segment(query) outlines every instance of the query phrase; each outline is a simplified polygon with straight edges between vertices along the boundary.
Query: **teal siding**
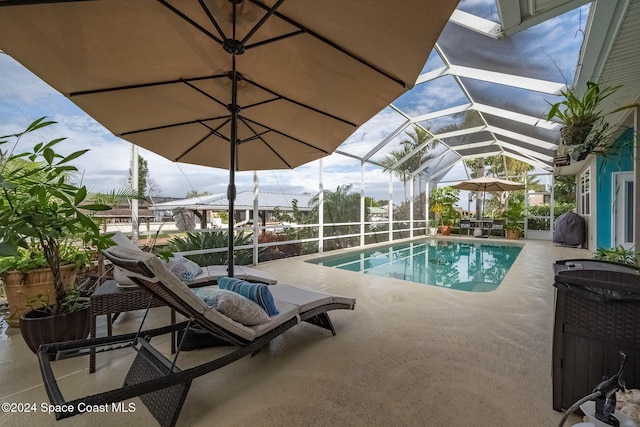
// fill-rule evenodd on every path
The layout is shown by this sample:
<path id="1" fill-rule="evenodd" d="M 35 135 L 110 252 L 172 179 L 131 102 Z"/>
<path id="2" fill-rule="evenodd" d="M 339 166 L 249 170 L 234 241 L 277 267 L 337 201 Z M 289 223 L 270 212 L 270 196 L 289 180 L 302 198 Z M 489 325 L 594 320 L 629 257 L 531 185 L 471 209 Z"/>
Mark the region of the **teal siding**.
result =
<path id="1" fill-rule="evenodd" d="M 596 178 L 595 190 L 596 194 L 596 247 L 611 248 L 613 240 L 611 233 L 612 216 L 613 212 L 614 195 L 612 191 L 612 182 L 614 172 L 633 171 L 633 145 L 629 142 L 633 141 L 633 133 L 632 129 L 627 129 L 616 141 L 615 145 L 619 151 L 613 156 L 606 158 L 602 156 L 598 155 L 596 159 L 596 170 L 593 172 Z"/>

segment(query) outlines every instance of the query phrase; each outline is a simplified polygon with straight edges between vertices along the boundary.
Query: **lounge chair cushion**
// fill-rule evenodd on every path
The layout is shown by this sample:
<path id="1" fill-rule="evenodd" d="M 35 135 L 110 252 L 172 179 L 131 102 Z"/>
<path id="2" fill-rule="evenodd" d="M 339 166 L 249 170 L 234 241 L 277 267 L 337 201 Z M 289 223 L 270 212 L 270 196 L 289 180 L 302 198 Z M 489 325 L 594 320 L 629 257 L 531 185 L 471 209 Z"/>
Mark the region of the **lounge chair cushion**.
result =
<path id="1" fill-rule="evenodd" d="M 271 320 L 267 314 L 258 304 L 243 296 L 235 292 L 211 286 L 204 287 L 193 289 L 193 292 L 204 301 L 207 305 L 216 309 L 221 313 L 238 322 L 248 326 L 258 325 L 270 322 Z"/>
<path id="2" fill-rule="evenodd" d="M 191 290 L 188 286 L 169 271 L 165 263 L 153 254 L 137 250 L 133 250 L 117 246 L 108 249 L 107 251 L 120 258 L 140 260 L 148 267 L 155 276 L 154 278 L 145 277 L 138 274 L 130 272 L 126 274 L 152 282 L 162 282 L 179 298 L 197 312 L 203 314 L 206 319 L 245 339 L 252 340 L 256 338 L 256 331 L 247 326 L 235 321 L 217 310 L 209 306 Z"/>
<path id="3" fill-rule="evenodd" d="M 273 316 L 279 313 L 277 309 L 272 295 L 267 285 L 262 283 L 251 283 L 236 278 L 226 277 L 222 277 L 218 279 L 218 284 L 219 288 L 229 290 L 237 293 L 257 303 L 266 311 L 269 316 Z"/>
<path id="4" fill-rule="evenodd" d="M 167 265 L 170 271 L 179 278 L 183 281 L 188 282 L 192 282 L 203 272 L 203 268 L 194 262 L 188 259 L 181 255 L 174 255 L 167 260 Z"/>
<path id="5" fill-rule="evenodd" d="M 130 240 L 121 232 L 117 230 L 111 238 L 112 240 L 117 246 L 139 251 L 142 252 L 142 250 Z M 123 285 L 134 285 L 135 283 L 118 267 L 114 266 L 113 270 L 113 274 L 114 278 L 118 284 Z"/>

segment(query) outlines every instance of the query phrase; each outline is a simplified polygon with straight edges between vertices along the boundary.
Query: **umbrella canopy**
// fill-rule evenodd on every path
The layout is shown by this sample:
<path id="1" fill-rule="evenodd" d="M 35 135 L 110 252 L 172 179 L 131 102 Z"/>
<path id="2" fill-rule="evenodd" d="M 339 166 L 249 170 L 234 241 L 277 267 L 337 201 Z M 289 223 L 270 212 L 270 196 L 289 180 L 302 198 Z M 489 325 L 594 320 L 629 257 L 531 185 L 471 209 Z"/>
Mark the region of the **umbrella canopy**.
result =
<path id="1" fill-rule="evenodd" d="M 525 184 L 501 179 L 493 177 L 480 177 L 477 178 L 466 180 L 454 185 L 451 185 L 452 188 L 471 191 L 483 191 L 482 204 L 482 213 L 481 218 L 484 218 L 484 208 L 485 210 L 484 196 L 485 192 L 506 191 L 525 190 Z"/>
<path id="2" fill-rule="evenodd" d="M 312 0 L 158 0 L 54 1 L 13 0 L 0 2 L 0 48 L 66 96 L 114 134 L 174 161 L 230 169 L 229 207 L 232 218 L 236 170 L 292 168 L 329 154 L 362 124 L 413 85 L 439 35 L 457 4 L 458 0 L 395 0 L 354 0 L 335 2 Z M 233 275 L 231 232 L 229 265 Z"/>
<path id="3" fill-rule="evenodd" d="M 492 177 L 482 177 L 473 179 L 466 180 L 454 185 L 451 185 L 452 188 L 473 191 L 490 191 L 488 192 L 497 191 L 508 191 L 521 190 L 525 188 L 525 185 L 521 183 L 505 180 Z"/>

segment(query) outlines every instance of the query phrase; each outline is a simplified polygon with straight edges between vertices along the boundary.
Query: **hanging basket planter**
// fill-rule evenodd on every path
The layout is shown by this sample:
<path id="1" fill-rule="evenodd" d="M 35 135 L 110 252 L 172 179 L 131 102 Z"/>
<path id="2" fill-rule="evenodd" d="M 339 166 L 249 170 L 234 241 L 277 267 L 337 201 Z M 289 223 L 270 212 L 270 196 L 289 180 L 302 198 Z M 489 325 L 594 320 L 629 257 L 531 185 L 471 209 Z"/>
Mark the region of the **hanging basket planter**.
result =
<path id="1" fill-rule="evenodd" d="M 592 129 L 594 124 L 592 120 L 588 122 L 582 122 L 567 126 L 561 128 L 560 133 L 563 141 L 565 145 L 570 147 L 575 146 L 583 145 Z"/>

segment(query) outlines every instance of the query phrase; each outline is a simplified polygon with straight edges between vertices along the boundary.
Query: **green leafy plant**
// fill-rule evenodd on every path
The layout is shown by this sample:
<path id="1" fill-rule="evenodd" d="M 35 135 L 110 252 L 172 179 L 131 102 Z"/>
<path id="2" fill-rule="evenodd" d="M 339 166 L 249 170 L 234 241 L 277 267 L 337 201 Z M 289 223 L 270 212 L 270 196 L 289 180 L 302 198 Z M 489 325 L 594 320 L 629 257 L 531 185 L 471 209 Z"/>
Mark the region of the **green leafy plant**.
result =
<path id="1" fill-rule="evenodd" d="M 632 249 L 626 249 L 621 245 L 608 249 L 600 247 L 594 252 L 593 257 L 595 259 L 608 261 L 620 263 L 637 267 L 640 266 L 639 259 L 640 253 Z"/>
<path id="2" fill-rule="evenodd" d="M 626 105 L 607 111 L 602 111 L 602 102 L 622 87 L 622 85 L 601 87 L 596 82 L 587 82 L 587 88 L 583 95 L 579 96 L 573 88 L 561 91 L 564 100 L 553 104 L 549 103 L 551 107 L 547 115 L 547 120 L 557 120 L 564 125 L 560 132 L 567 149 L 574 159 L 581 160 L 590 152 L 606 152 L 613 133 L 610 124 L 605 120 L 608 115 L 628 109 L 636 107 L 637 103 Z"/>
<path id="3" fill-rule="evenodd" d="M 526 211 L 524 205 L 524 201 L 517 197 L 511 197 L 508 202 L 507 208 L 498 214 L 498 218 L 505 219 L 505 229 L 515 233 L 521 233 L 523 230 L 523 223 L 526 216 Z"/>
<path id="4" fill-rule="evenodd" d="M 0 137 L 0 191 L 3 196 L 0 200 L 0 256 L 8 257 L 1 262 L 5 270 L 17 269 L 26 271 L 44 266 L 50 268 L 54 278 L 55 300 L 52 309 L 53 314 L 65 313 L 69 307 L 64 305 L 65 291 L 60 269 L 68 259 L 66 254 L 70 253 L 74 263 L 83 264 L 85 259 L 69 248 L 76 247 L 79 252 L 89 245 L 100 249 L 108 247 L 112 242 L 109 235 L 101 235 L 98 224 L 90 217 L 93 212 L 111 209 L 107 205 L 86 202 L 88 193 L 86 187 L 72 184 L 71 177 L 78 169 L 70 163 L 89 150 L 79 150 L 65 156 L 54 151 L 65 138 L 59 138 L 38 143 L 29 151 L 13 154 L 20 140 L 25 136 L 55 123 L 43 117 L 33 122 L 23 132 Z"/>
<path id="5" fill-rule="evenodd" d="M 79 288 L 72 288 L 66 291 L 62 305 L 65 308 L 66 312 L 73 312 L 89 307 L 89 301 L 87 297 L 83 297 Z M 35 296 L 31 297 L 26 300 L 26 305 L 33 311 L 37 310 L 48 314 L 52 314 L 53 310 L 52 306 L 47 295 L 38 294 Z"/>
<path id="6" fill-rule="evenodd" d="M 157 250 L 156 254 L 162 258 L 167 259 L 172 256 L 174 252 L 185 252 L 198 250 L 228 247 L 228 236 L 227 231 L 212 231 L 214 232 L 194 233 L 188 233 L 183 237 L 177 236 L 170 240 L 165 247 Z M 184 256 L 201 266 L 218 265 L 226 265 L 228 260 L 228 251 L 193 255 L 186 255 Z M 252 263 L 252 249 L 235 251 L 235 264 L 240 265 L 246 265 Z M 252 237 L 242 232 L 234 237 L 234 247 L 243 246 L 252 244 Z"/>
<path id="7" fill-rule="evenodd" d="M 451 225 L 454 219 L 459 216 L 458 212 L 452 207 L 459 199 L 459 190 L 448 187 L 439 187 L 433 189 L 430 196 L 433 204 L 430 210 L 435 213 L 437 218 L 439 221 L 441 226 L 446 225 Z"/>

